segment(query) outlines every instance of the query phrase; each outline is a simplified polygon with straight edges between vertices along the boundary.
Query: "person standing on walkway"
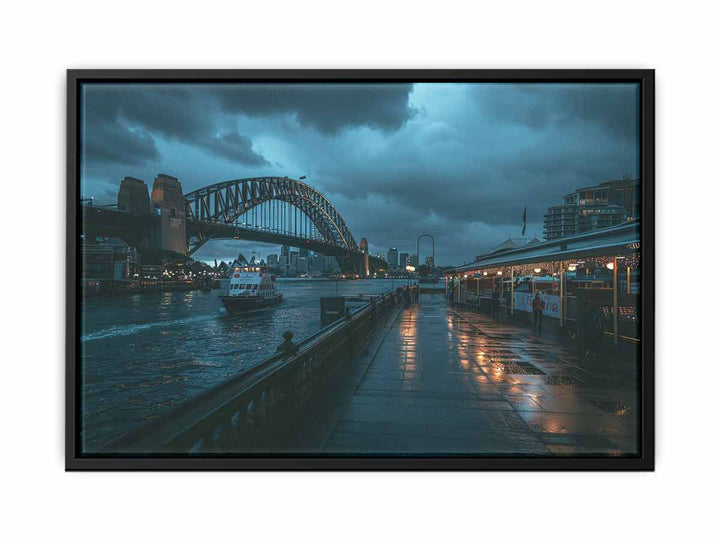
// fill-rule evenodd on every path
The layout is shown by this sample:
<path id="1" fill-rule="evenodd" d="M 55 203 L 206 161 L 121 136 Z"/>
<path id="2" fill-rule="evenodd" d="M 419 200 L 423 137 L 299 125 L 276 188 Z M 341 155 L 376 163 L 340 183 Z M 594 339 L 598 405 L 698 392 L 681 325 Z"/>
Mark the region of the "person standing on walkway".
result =
<path id="1" fill-rule="evenodd" d="M 589 308 L 585 322 L 585 345 L 586 347 L 585 358 L 591 361 L 596 361 L 601 357 L 602 343 L 605 330 L 604 317 L 599 307 Z"/>
<path id="2" fill-rule="evenodd" d="M 540 293 L 536 293 L 532 303 L 532 307 L 534 318 L 534 330 L 537 338 L 541 338 L 542 329 L 542 325 L 543 311 L 545 307 L 545 302 L 540 298 Z"/>
<path id="3" fill-rule="evenodd" d="M 500 295 L 499 291 L 496 287 L 492 292 L 491 299 L 491 317 L 496 320 L 499 320 L 499 303 Z"/>

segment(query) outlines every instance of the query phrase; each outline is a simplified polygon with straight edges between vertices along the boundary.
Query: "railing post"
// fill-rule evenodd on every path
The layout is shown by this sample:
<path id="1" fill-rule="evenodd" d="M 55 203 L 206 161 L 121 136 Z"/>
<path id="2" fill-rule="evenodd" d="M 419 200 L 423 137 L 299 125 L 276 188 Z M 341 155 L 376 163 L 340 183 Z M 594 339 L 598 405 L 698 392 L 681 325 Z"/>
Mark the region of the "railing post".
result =
<path id="1" fill-rule="evenodd" d="M 619 322 L 618 305 L 618 278 L 617 257 L 613 257 L 613 325 L 614 343 L 616 347 L 619 341 L 618 320 Z"/>
<path id="2" fill-rule="evenodd" d="M 510 313 L 513 318 L 514 316 L 514 267 L 511 266 L 511 273 L 510 278 L 511 276 L 510 282 L 511 280 L 510 287 Z"/>
<path id="3" fill-rule="evenodd" d="M 565 313 L 564 304 L 564 266 L 562 262 L 560 263 L 559 280 L 560 280 L 559 287 L 560 309 L 560 327 L 564 326 Z"/>

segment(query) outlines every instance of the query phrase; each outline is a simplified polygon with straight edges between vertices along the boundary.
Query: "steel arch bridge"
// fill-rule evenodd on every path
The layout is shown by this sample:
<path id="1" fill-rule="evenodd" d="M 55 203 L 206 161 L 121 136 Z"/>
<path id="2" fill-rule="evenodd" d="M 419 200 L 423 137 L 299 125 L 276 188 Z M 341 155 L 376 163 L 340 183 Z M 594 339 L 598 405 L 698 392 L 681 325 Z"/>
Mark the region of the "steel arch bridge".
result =
<path id="1" fill-rule="evenodd" d="M 215 239 L 232 238 L 304 247 L 331 256 L 336 256 L 344 271 L 361 268 L 364 253 L 360 249 L 344 219 L 325 196 L 310 186 L 300 181 L 286 177 L 260 177 L 223 181 L 185 194 L 185 209 L 188 240 L 188 255 L 192 254 L 209 240 Z M 382 259 L 370 256 L 370 266 L 374 269 L 386 266 Z"/>

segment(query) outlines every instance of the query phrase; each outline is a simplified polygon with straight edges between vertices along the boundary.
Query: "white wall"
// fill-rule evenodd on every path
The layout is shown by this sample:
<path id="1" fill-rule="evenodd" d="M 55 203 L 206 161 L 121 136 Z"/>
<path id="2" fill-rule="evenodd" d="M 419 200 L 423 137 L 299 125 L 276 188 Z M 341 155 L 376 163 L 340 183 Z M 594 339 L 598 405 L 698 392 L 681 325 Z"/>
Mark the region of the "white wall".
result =
<path id="1" fill-rule="evenodd" d="M 432 538 L 625 538 L 666 534 L 671 538 L 707 537 L 716 519 L 716 485 L 718 345 L 706 337 L 717 331 L 718 299 L 714 280 L 691 282 L 679 279 L 697 268 L 714 272 L 718 229 L 715 207 L 718 200 L 718 125 L 717 16 L 705 2 L 463 2 L 206 2 L 130 1 L 118 2 L 10 2 L 3 5 L 2 58 L 2 140 L 4 172 L 2 295 L 3 315 L 2 398 L 3 516 L 0 525 L 6 538 L 179 538 L 243 537 Z M 657 469 L 655 473 L 338 474 L 63 473 L 63 323 L 65 88 L 64 69 L 73 68 L 287 67 L 588 68 L 657 68 L 658 263 L 658 384 Z M 38 269 L 53 288 L 37 287 Z"/>

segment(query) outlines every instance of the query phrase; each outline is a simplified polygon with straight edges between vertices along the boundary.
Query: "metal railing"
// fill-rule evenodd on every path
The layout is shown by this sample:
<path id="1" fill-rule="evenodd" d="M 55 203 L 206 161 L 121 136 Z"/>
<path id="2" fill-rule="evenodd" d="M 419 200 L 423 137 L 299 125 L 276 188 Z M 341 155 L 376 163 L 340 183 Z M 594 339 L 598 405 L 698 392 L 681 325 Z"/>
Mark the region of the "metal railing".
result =
<path id="1" fill-rule="evenodd" d="M 297 343 L 299 350 L 296 354 L 278 353 L 257 365 L 191 399 L 143 426 L 112 441 L 100 451 L 104 454 L 143 454 L 152 453 L 191 454 L 225 452 L 240 452 L 252 444 L 253 436 L 277 423 L 299 409 L 315 390 L 319 389 L 323 380 L 348 353 L 359 346 L 394 307 L 403 305 L 406 292 L 404 288 L 370 300 L 368 304 Z"/>

